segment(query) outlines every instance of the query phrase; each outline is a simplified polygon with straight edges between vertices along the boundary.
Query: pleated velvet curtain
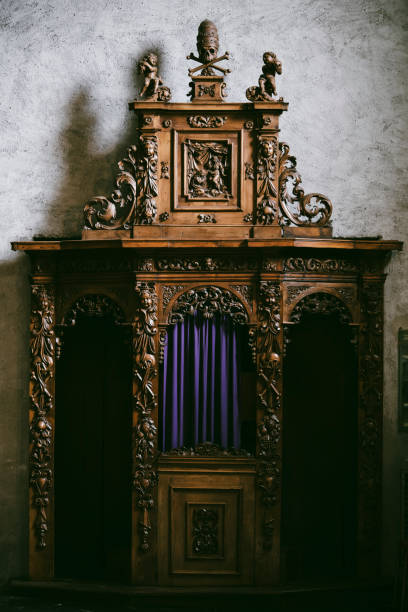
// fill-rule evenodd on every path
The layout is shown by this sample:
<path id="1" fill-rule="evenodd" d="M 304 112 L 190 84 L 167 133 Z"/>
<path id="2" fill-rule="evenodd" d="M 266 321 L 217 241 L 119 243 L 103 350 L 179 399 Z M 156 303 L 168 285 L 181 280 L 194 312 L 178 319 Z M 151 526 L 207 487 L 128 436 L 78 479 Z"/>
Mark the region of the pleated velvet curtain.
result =
<path id="1" fill-rule="evenodd" d="M 235 325 L 229 316 L 216 315 L 211 318 L 204 318 L 199 311 L 170 327 L 165 348 L 162 378 L 160 442 L 161 450 L 166 451 L 184 446 L 194 446 L 203 442 L 212 442 L 225 447 L 240 448 L 239 381 L 239 372 L 241 345 L 241 325 Z"/>

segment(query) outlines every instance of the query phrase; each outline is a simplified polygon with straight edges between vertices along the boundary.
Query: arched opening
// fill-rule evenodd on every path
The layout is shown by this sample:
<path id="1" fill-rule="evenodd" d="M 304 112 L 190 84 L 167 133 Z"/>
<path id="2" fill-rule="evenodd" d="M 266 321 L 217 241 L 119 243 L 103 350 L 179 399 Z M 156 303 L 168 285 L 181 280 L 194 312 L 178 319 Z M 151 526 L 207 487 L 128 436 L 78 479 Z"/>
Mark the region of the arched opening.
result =
<path id="1" fill-rule="evenodd" d="M 229 291 L 214 287 L 200 289 L 180 297 L 170 316 L 161 375 L 159 433 L 159 449 L 166 452 L 173 449 L 192 448 L 207 442 L 226 449 L 244 449 L 254 455 L 255 449 L 255 367 L 251 360 L 246 312 L 243 306 Z"/>
<path id="2" fill-rule="evenodd" d="M 314 302 L 313 308 L 298 309 L 294 317 L 298 324 L 291 326 L 286 358 L 284 362 L 283 495 L 282 518 L 283 525 L 282 536 L 283 572 L 289 582 L 335 580 L 353 576 L 355 571 L 357 499 L 356 493 L 357 453 L 357 360 L 352 340 L 352 331 L 346 320 L 348 316 L 344 307 L 321 313 Z"/>
<path id="3" fill-rule="evenodd" d="M 56 379 L 56 436 L 55 451 L 56 527 L 56 576 L 60 578 L 124 581 L 129 580 L 131 528 L 131 368 L 130 342 L 126 341 L 126 329 L 115 324 L 115 309 L 105 309 L 110 300 L 96 298 L 87 304 L 82 301 L 65 320 L 76 324 L 64 330 L 62 354 L 57 366 Z"/>

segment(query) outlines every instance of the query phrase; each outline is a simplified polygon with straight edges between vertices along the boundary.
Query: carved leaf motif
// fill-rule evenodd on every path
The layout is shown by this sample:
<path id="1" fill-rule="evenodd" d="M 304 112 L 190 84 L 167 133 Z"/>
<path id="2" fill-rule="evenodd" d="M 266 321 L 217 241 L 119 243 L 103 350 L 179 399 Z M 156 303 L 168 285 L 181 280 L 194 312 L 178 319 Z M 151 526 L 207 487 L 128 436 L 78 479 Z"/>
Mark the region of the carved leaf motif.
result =
<path id="1" fill-rule="evenodd" d="M 194 116 L 190 116 L 186 119 L 189 125 L 194 128 L 203 128 L 207 127 L 210 128 L 214 128 L 223 126 L 227 119 L 227 116 L 212 116 L 196 115 Z"/>
<path id="2" fill-rule="evenodd" d="M 184 289 L 184 286 L 180 285 L 164 285 L 162 289 L 162 296 L 163 308 L 165 309 L 175 294 Z"/>
<path id="3" fill-rule="evenodd" d="M 353 272 L 357 271 L 357 267 L 354 262 L 342 259 L 325 259 L 325 260 L 314 258 L 289 257 L 284 262 L 284 271 L 289 272 L 301 272 L 305 271 L 312 272 L 322 272 L 326 273 L 339 272 Z"/>
<path id="4" fill-rule="evenodd" d="M 192 315 L 197 311 L 202 313 L 205 318 L 211 318 L 217 313 L 230 316 L 235 323 L 244 324 L 248 322 L 248 315 L 242 303 L 229 291 L 220 287 L 208 286 L 189 290 L 181 295 L 174 304 L 169 316 L 169 323 L 173 324 L 183 320 L 185 316 Z"/>
<path id="5" fill-rule="evenodd" d="M 33 495 L 33 504 L 36 509 L 36 517 L 34 525 L 37 549 L 42 550 L 47 547 L 49 494 L 52 478 L 52 427 L 48 417 L 53 409 L 53 400 L 51 383 L 54 373 L 55 344 L 54 339 L 54 296 L 53 291 L 50 287 L 43 285 L 33 285 L 32 290 L 32 307 L 30 327 L 31 374 L 30 393 L 31 407 L 33 415 L 30 425 L 31 450 L 30 455 L 30 483 Z"/>
<path id="6" fill-rule="evenodd" d="M 183 271 L 188 271 L 201 270 L 208 271 L 225 270 L 229 271 L 246 270 L 255 270 L 257 266 L 257 260 L 254 258 L 247 259 L 240 257 L 224 257 L 216 256 L 214 257 L 170 257 L 157 260 L 157 265 L 159 270 Z"/>
<path id="7" fill-rule="evenodd" d="M 305 195 L 304 190 L 300 187 L 301 183 L 301 177 L 296 168 L 296 158 L 289 154 L 289 146 L 282 141 L 279 145 L 280 154 L 279 169 L 279 201 L 281 212 L 281 217 L 280 224 L 285 225 L 292 224 L 300 226 L 308 226 L 312 225 L 323 226 L 329 225 L 332 209 L 331 201 L 325 196 L 319 193 L 312 193 Z"/>
<path id="8" fill-rule="evenodd" d="M 248 304 L 252 311 L 252 303 L 253 297 L 252 286 L 250 285 L 230 285 L 231 289 L 232 289 L 238 292 L 244 299 Z"/>

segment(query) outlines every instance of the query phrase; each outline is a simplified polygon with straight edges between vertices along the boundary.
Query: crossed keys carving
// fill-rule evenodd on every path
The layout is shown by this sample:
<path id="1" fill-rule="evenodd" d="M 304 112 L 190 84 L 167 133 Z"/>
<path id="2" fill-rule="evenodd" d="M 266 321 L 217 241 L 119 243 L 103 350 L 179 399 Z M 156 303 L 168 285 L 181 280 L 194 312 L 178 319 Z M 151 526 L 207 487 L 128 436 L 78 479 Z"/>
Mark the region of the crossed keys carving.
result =
<path id="1" fill-rule="evenodd" d="M 224 74 L 228 74 L 232 71 L 230 69 L 226 69 L 217 65 L 216 66 L 216 62 L 229 59 L 229 52 L 225 52 L 225 54 L 193 68 L 188 71 L 189 76 L 192 76 L 196 71 L 203 70 L 202 74 L 205 75 L 205 74 L 209 75 L 214 74 L 213 69 L 218 70 Z M 199 62 L 203 61 L 201 59 L 196 57 L 192 52 L 186 58 Z"/>

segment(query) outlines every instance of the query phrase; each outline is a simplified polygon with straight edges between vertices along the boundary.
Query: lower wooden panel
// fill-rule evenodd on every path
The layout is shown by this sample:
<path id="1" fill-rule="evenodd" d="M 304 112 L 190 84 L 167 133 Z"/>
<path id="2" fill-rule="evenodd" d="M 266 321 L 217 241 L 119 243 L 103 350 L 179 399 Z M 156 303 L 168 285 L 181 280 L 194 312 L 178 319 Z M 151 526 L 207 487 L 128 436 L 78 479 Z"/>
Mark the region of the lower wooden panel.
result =
<path id="1" fill-rule="evenodd" d="M 159 559 L 159 583 L 165 585 L 248 585 L 253 583 L 254 537 L 255 521 L 254 466 L 247 466 L 246 473 L 232 473 L 230 465 L 225 472 L 220 465 L 193 473 L 192 469 L 183 465 L 183 459 L 179 459 L 170 466 L 160 468 L 159 489 L 159 512 L 162 517 L 158 525 Z"/>

